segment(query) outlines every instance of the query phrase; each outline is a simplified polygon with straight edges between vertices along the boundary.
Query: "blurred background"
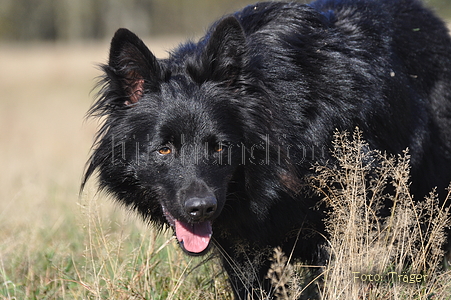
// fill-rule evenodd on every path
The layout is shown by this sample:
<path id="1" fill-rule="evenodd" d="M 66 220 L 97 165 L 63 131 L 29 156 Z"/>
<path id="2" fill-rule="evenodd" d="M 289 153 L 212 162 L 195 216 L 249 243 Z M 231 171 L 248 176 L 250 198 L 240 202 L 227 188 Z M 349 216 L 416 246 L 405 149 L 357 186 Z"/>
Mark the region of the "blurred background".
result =
<path id="1" fill-rule="evenodd" d="M 79 197 L 79 186 L 98 122 L 84 118 L 95 96 L 95 82 L 100 73 L 95 65 L 107 62 L 109 41 L 117 28 L 126 27 L 138 34 L 158 57 L 165 57 L 167 52 L 185 39 L 200 37 L 208 25 L 225 13 L 229 13 L 256 1 L 250 0 L 29 0 L 0 0 L 0 299 L 40 299 L 37 295 L 48 295 L 50 299 L 63 299 L 70 290 L 75 299 L 86 297 L 83 291 L 76 292 L 72 284 L 90 293 L 96 289 L 89 289 L 98 283 L 97 271 L 85 271 L 100 260 L 96 256 L 86 264 L 87 257 L 93 256 L 91 230 L 90 200 L 98 196 L 95 192 L 95 180 L 91 180 L 85 192 Z M 125 228 L 136 226 L 136 234 L 144 234 L 148 230 L 134 215 L 125 213 L 111 201 L 100 199 L 98 211 L 104 211 L 105 233 L 114 242 L 122 241 Z M 428 0 L 428 4 L 444 19 L 451 19 L 451 0 Z"/>
<path id="2" fill-rule="evenodd" d="M 0 39 L 12 41 L 64 41 L 104 39 L 111 36 L 117 27 L 128 27 L 141 36 L 182 35 L 189 35 L 200 32 L 210 23 L 222 14 L 233 11 L 244 5 L 255 1 L 245 0 L 170 0 L 79 0 L 75 1 L 67 0 L 0 0 Z M 451 11 L 450 0 L 426 0 L 427 4 L 435 8 L 442 17 L 447 18 Z"/>
<path id="3" fill-rule="evenodd" d="M 75 1 L 67 0 L 0 0 L 0 39 L 15 41 L 64 41 L 104 39 L 111 36 L 117 27 L 126 27 L 131 29 L 141 36 L 168 35 L 182 35 L 198 33 L 218 16 L 230 12 L 251 1 L 237 0 L 224 1 L 216 0 L 212 1 L 202 0 L 128 0 L 124 1 L 118 0 L 79 0 Z"/>

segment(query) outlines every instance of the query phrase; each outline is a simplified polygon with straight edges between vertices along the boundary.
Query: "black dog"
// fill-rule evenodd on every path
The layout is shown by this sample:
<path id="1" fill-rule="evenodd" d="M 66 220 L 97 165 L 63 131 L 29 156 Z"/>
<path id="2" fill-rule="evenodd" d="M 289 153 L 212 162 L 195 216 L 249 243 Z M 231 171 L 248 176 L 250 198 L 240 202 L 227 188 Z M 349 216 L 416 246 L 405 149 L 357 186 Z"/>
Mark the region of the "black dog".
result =
<path id="1" fill-rule="evenodd" d="M 264 280 L 268 267 L 267 250 L 277 246 L 303 260 L 317 260 L 324 230 L 322 211 L 314 208 L 318 200 L 302 192 L 303 180 L 310 172 L 311 158 L 331 159 L 327 154 L 334 129 L 353 131 L 358 125 L 371 148 L 397 154 L 409 147 L 411 156 L 412 190 L 418 200 L 436 185 L 442 191 L 451 179 L 451 43 L 446 26 L 417 0 L 320 0 L 307 5 L 296 3 L 258 3 L 219 20 L 198 43 L 188 42 L 172 52 L 168 59 L 157 60 L 139 38 L 126 29 L 119 29 L 112 40 L 108 65 L 102 66 L 105 74 L 101 95 L 90 111 L 91 115 L 105 116 L 105 123 L 99 132 L 84 180 L 98 170 L 101 188 L 112 194 L 122 203 L 137 210 L 145 219 L 159 225 L 168 224 L 173 227 L 182 248 L 191 255 L 202 255 L 214 244 L 221 254 L 236 295 L 245 300 L 255 287 L 269 289 Z"/>

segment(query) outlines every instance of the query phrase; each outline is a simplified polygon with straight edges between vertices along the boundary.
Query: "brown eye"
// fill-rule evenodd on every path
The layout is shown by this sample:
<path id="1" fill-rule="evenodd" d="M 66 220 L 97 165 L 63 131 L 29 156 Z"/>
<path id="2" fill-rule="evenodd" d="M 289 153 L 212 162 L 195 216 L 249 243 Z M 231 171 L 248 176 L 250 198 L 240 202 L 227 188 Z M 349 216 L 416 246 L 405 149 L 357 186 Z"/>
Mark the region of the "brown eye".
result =
<path id="1" fill-rule="evenodd" d="M 224 149 L 222 144 L 220 143 L 221 144 L 217 144 L 214 149 L 215 152 L 222 152 L 223 150 Z"/>
<path id="2" fill-rule="evenodd" d="M 168 147 L 163 147 L 159 149 L 158 152 L 162 155 L 167 155 L 172 153 L 172 149 Z"/>

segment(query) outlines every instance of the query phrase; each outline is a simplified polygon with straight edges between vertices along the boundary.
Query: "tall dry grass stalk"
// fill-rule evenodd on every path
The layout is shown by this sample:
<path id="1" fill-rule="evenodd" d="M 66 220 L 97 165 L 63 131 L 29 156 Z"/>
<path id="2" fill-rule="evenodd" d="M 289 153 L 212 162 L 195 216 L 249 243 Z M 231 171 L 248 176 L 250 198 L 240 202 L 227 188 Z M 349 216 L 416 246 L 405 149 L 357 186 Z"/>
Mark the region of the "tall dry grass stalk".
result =
<path id="1" fill-rule="evenodd" d="M 424 199 L 414 199 L 409 190 L 409 156 L 407 151 L 396 157 L 372 150 L 362 138 L 362 134 L 357 128 L 351 139 L 347 133 L 336 133 L 332 153 L 338 162 L 333 166 L 315 166 L 316 175 L 313 182 L 318 192 L 324 196 L 324 200 L 331 210 L 326 221 L 327 231 L 330 235 L 327 248 L 331 256 L 324 270 L 324 281 L 320 290 L 321 299 L 449 299 L 451 292 L 451 274 L 442 267 L 444 253 L 442 247 L 446 240 L 445 228 L 451 224 L 449 210 L 433 191 Z M 449 192 L 445 202 L 450 200 Z"/>
<path id="2" fill-rule="evenodd" d="M 409 190 L 409 156 L 407 151 L 395 157 L 370 149 L 368 144 L 362 139 L 362 134 L 357 128 L 351 138 L 348 133 L 335 132 L 332 153 L 337 162 L 332 165 L 318 165 L 314 167 L 316 175 L 312 179 L 312 186 L 319 193 L 330 210 L 325 221 L 328 238 L 326 247 L 330 256 L 320 275 L 316 274 L 311 267 L 297 264 L 295 270 L 289 265 L 289 261 L 279 249 L 275 249 L 271 268 L 267 274 L 274 288 L 273 296 L 277 299 L 373 299 L 451 299 L 451 273 L 443 267 L 444 255 L 443 247 L 446 240 L 446 229 L 451 223 L 449 209 L 446 204 L 450 199 L 450 188 L 444 201 L 440 201 L 434 190 L 424 199 L 414 199 Z M 312 293 L 310 286 L 319 286 L 318 291 Z"/>

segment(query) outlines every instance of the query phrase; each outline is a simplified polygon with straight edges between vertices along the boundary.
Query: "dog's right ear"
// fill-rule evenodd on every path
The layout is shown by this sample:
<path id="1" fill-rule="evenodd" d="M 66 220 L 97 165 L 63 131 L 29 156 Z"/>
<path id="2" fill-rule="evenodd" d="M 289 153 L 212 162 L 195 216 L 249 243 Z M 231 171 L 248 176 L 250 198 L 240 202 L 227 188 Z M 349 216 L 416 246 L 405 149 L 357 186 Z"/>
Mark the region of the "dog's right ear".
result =
<path id="1" fill-rule="evenodd" d="M 143 41 L 130 31 L 124 28 L 117 30 L 111 42 L 109 60 L 107 68 L 104 68 L 110 81 L 110 85 L 116 85 L 109 88 L 118 89 L 123 92 L 124 105 L 131 105 L 136 103 L 142 98 L 146 91 L 158 91 L 160 83 L 162 79 L 162 69 L 157 59 L 146 46 Z"/>

